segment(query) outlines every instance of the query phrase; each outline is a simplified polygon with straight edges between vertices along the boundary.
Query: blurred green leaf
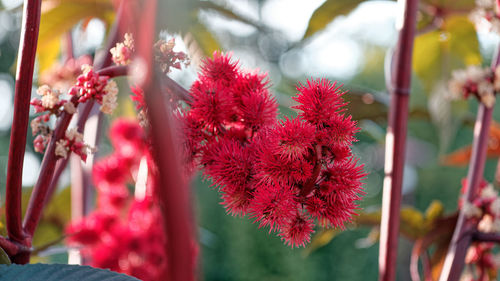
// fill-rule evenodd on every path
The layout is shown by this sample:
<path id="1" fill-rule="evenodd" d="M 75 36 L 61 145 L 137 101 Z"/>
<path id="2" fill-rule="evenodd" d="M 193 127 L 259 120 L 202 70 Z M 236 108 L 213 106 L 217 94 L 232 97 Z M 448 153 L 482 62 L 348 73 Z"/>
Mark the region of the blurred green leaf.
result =
<path id="1" fill-rule="evenodd" d="M 11 264 L 11 263 L 10 259 L 5 251 L 0 247 L 0 264 Z"/>
<path id="2" fill-rule="evenodd" d="M 446 8 L 454 10 L 463 10 L 461 9 L 469 10 L 473 9 L 475 6 L 475 0 L 422 0 L 424 3 L 432 5 L 437 7 L 446 9 Z"/>
<path id="3" fill-rule="evenodd" d="M 229 8 L 223 6 L 209 1 L 201 1 L 199 2 L 198 3 L 198 8 L 204 10 L 209 10 L 214 11 L 227 18 L 239 21 L 244 23 L 255 27 L 262 30 L 264 28 L 261 24 L 243 16 L 234 12 L 234 11 Z"/>
<path id="4" fill-rule="evenodd" d="M 415 40 L 413 59 L 413 69 L 424 85 L 428 94 L 437 82 L 443 80 L 447 80 L 452 70 L 473 64 L 479 64 L 481 60 L 477 35 L 474 26 L 466 16 L 451 16 L 446 19 L 441 29 L 419 35 Z"/>
<path id="5" fill-rule="evenodd" d="M 364 2 L 364 0 L 328 0 L 315 10 L 309 21 L 308 26 L 304 35 L 303 40 L 322 30 L 337 16 L 347 14 L 357 7 L 359 3 Z"/>
<path id="6" fill-rule="evenodd" d="M 342 232 L 341 230 L 337 229 L 322 229 L 312 237 L 311 243 L 305 248 L 303 253 L 305 257 L 309 255 L 309 254 L 331 242 L 336 236 Z"/>
<path id="7" fill-rule="evenodd" d="M 205 26 L 198 22 L 190 26 L 189 30 L 184 39 L 185 42 L 192 60 L 196 63 L 199 63 L 202 57 L 209 56 L 215 51 L 221 49 L 219 43 Z"/>

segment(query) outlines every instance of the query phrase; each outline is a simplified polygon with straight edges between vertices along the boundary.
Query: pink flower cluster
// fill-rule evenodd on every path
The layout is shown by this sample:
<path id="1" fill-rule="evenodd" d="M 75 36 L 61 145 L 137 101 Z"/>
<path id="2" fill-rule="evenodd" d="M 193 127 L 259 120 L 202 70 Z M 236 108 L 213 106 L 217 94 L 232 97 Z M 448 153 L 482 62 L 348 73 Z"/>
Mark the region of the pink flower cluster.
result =
<path id="1" fill-rule="evenodd" d="M 117 99 L 118 89 L 116 83 L 107 76 L 102 76 L 93 70 L 91 66 L 85 64 L 82 68 L 83 73 L 77 77 L 77 82 L 69 91 L 69 95 L 78 97 L 78 102 L 83 103 L 91 99 L 95 99 L 97 103 L 101 104 L 101 111 L 108 114 L 112 114 L 117 105 Z"/>
<path id="2" fill-rule="evenodd" d="M 122 42 L 118 42 L 114 47 L 110 49 L 110 53 L 112 54 L 112 59 L 115 64 L 120 65 L 126 65 L 130 64 L 132 57 L 134 50 L 135 52 L 134 40 L 132 34 L 128 33 L 127 32 L 124 36 L 124 41 Z"/>
<path id="3" fill-rule="evenodd" d="M 259 227 L 269 227 L 270 231 L 277 231 L 287 245 L 294 247 L 303 246 L 309 241 L 315 222 L 324 227 L 341 227 L 351 220 L 358 206 L 356 202 L 363 193 L 361 180 L 365 177 L 362 167 L 352 155 L 350 147 L 356 140 L 354 135 L 359 129 L 349 115 L 343 114 L 345 105 L 340 88 L 327 80 L 311 80 L 297 88 L 299 95 L 294 98 L 298 103 L 299 117 L 277 120 L 277 103 L 269 91 L 266 75 L 242 71 L 229 55 L 215 53 L 213 58 L 204 61 L 200 75 L 190 90 L 191 99 L 188 103 L 190 107 L 179 115 L 183 125 L 185 157 L 190 169 L 203 166 L 205 176 L 211 179 L 222 193 L 223 204 L 231 215 L 247 215 L 259 223 Z"/>
<path id="4" fill-rule="evenodd" d="M 42 98 L 33 98 L 30 103 L 34 108 L 36 113 L 44 113 L 32 119 L 31 124 L 33 135 L 37 135 L 34 140 L 34 147 L 37 152 L 43 153 L 52 136 L 52 128 L 47 124 L 51 116 L 58 117 L 64 112 L 71 115 L 75 113 L 78 105 L 92 99 L 101 105 L 100 111 L 111 115 L 117 104 L 117 99 L 118 89 L 116 83 L 107 76 L 101 76 L 93 70 L 91 66 L 87 65 L 82 65 L 82 73 L 76 78 L 77 82 L 67 91 L 71 97 L 70 101 L 61 96 L 61 92 L 46 85 L 40 86 L 37 92 Z M 81 134 L 71 130 L 66 132 L 65 137 L 57 141 L 55 152 L 57 156 L 66 158 L 71 150 L 79 155 L 85 160 L 87 155 L 87 147 L 83 142 Z M 73 64 L 77 62 L 75 61 L 69 61 Z"/>
<path id="5" fill-rule="evenodd" d="M 470 66 L 466 69 L 455 70 L 452 74 L 452 78 L 449 83 L 449 88 L 453 98 L 459 99 L 463 98 L 467 98 L 470 96 L 475 96 L 480 101 L 488 107 L 492 107 L 495 103 L 495 93 L 500 91 L 500 68 L 495 69 L 495 71 L 488 67 L 483 68 L 478 66 Z"/>
<path id="6" fill-rule="evenodd" d="M 163 40 L 157 41 L 154 45 L 154 52 L 155 60 L 158 62 L 161 69 L 164 73 L 169 73 L 171 68 L 181 69 L 182 64 L 188 66 L 190 62 L 188 56 L 183 52 L 178 52 L 173 50 L 175 46 L 175 38 L 172 38 L 167 41 Z"/>
<path id="7" fill-rule="evenodd" d="M 82 254 L 90 259 L 92 266 L 109 269 L 131 275 L 144 280 L 159 280 L 167 265 L 166 256 L 164 252 L 166 239 L 161 222 L 161 214 L 153 195 L 155 183 L 154 164 L 151 159 L 143 130 L 136 121 L 116 120 L 113 125 L 110 132 L 110 136 L 115 152 L 95 164 L 93 172 L 93 177 L 98 195 L 97 208 L 88 216 L 80 220 L 72 222 L 67 228 L 68 244 L 76 246 L 82 246 Z M 131 198 L 127 185 L 136 182 L 136 196 Z M 141 165 L 147 165 L 146 173 L 139 171 Z"/>
<path id="8" fill-rule="evenodd" d="M 463 210 L 468 218 L 478 224 L 478 230 L 484 233 L 496 233 L 500 232 L 500 198 L 496 189 L 490 184 L 483 180 L 480 185 L 473 201 L 466 203 L 462 197 L 459 201 L 459 205 Z M 464 280 L 471 281 L 480 281 L 484 279 L 475 276 L 474 271 L 480 276 L 489 276 L 491 280 L 496 280 L 497 272 L 500 267 L 500 256 L 494 253 L 494 243 L 486 242 L 473 242 L 469 248 L 466 257 L 466 263 L 470 265 L 467 269 Z M 463 185 L 462 192 L 466 191 L 466 180 L 463 180 L 462 185 Z"/>

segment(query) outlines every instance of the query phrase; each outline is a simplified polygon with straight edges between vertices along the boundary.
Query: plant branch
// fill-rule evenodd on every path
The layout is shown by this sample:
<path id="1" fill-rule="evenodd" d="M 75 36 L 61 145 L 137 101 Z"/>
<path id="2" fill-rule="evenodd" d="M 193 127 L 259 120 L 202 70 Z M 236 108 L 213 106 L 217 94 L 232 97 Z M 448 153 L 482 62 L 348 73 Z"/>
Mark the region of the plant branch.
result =
<path id="1" fill-rule="evenodd" d="M 489 130 L 492 119 L 493 111 L 493 107 L 487 107 L 484 103 L 480 103 L 474 128 L 474 137 L 472 146 L 472 150 L 467 177 L 467 181 L 465 198 L 466 202 L 472 202 L 477 193 L 480 182 L 483 178 L 486 155 L 488 144 Z M 473 239 L 473 235 L 476 231 L 477 227 L 477 223 L 467 218 L 462 207 L 459 212 L 459 217 L 457 223 L 446 257 L 440 277 L 439 281 L 457 281 L 460 277 L 465 264 L 465 257 L 469 246 Z M 492 69 L 495 70 L 500 63 L 500 45 L 499 45 L 492 63 Z M 496 3 L 500 6 L 500 1 Z"/>
<path id="2" fill-rule="evenodd" d="M 485 242 L 489 242 L 500 243 L 500 233 L 486 233 L 477 231 L 477 232 L 474 233 L 472 238 L 473 238 L 474 241 Z"/>
<path id="3" fill-rule="evenodd" d="M 22 244 L 21 243 L 10 240 L 9 239 L 2 236 L 0 236 L 0 247 L 10 256 L 8 257 L 13 257 L 20 253 L 29 253 L 31 249 Z"/>
<path id="4" fill-rule="evenodd" d="M 391 100 L 389 110 L 389 122 L 387 130 L 386 143 L 385 172 L 380 237 L 379 264 L 379 281 L 394 281 L 396 269 L 401 199 L 401 190 L 405 158 L 405 150 L 407 129 L 408 107 L 411 79 L 411 64 L 413 44 L 416 26 L 416 17 L 418 5 L 418 0 L 405 0 L 406 3 L 404 13 L 403 24 L 399 33 L 399 37 L 394 56 L 394 61 L 390 64 L 392 74 L 390 91 L 391 95 Z"/>
<path id="5" fill-rule="evenodd" d="M 34 66 L 39 28 L 41 9 L 41 0 L 25 0 L 24 5 L 23 18 L 16 76 L 13 123 L 11 130 L 11 134 L 8 161 L 7 169 L 6 188 L 6 225 L 9 238 L 17 242 L 24 243 L 25 236 L 22 230 L 21 223 L 22 218 L 21 209 L 22 176 L 23 164 L 29 118 L 29 112 Z"/>
<path id="6" fill-rule="evenodd" d="M 121 25 L 125 18 L 123 15 L 124 11 L 124 1 L 122 1 L 117 13 L 117 17 L 113 26 L 111 29 L 105 48 L 106 52 L 95 60 L 94 67 L 98 74 L 108 76 L 111 78 L 119 76 L 127 75 L 128 67 L 124 66 L 111 66 L 112 62 L 111 55 L 109 51 L 118 41 L 120 36 L 119 30 Z M 86 122 L 95 103 L 93 99 L 80 106 L 79 104 L 77 127 L 78 132 L 82 133 Z M 59 180 L 60 176 L 67 165 L 69 159 L 59 159 L 55 171 L 54 175 L 49 187 L 46 201 L 48 201 L 52 196 Z"/>
<path id="7" fill-rule="evenodd" d="M 156 10 L 157 1 L 151 0 L 144 3 L 143 9 L 139 15 L 137 29 L 141 31 L 137 47 L 137 56 L 134 60 L 143 65 L 144 69 L 139 77 L 131 77 L 137 81 L 140 88 L 144 89 L 146 105 L 151 128 L 149 132 L 153 146 L 153 155 L 158 167 L 159 185 L 163 188 L 158 188 L 155 192 L 161 207 L 164 229 L 169 242 L 165 245 L 165 252 L 168 258 L 168 270 L 162 275 L 161 280 L 173 280 L 194 281 L 194 277 L 192 248 L 194 241 L 194 232 L 193 219 L 190 208 L 189 188 L 182 177 L 177 146 L 173 129 L 171 111 L 165 103 L 165 99 L 162 92 L 160 72 L 154 71 L 153 62 L 152 45 L 155 32 Z"/>
<path id="8" fill-rule="evenodd" d="M 64 136 L 73 115 L 64 111 L 59 119 L 57 123 L 49 144 L 46 150 L 42 161 L 39 178 L 33 189 L 23 223 L 23 227 L 27 235 L 31 238 L 40 219 L 43 212 L 43 208 L 48 189 L 53 177 L 56 163 L 58 159 L 55 153 L 56 142 Z M 71 102 L 76 103 L 78 97 L 74 96 L 71 100 Z"/>
<path id="9" fill-rule="evenodd" d="M 474 138 L 472 146 L 472 152 L 467 179 L 466 193 L 464 199 L 468 202 L 472 202 L 477 192 L 477 189 L 483 176 L 486 157 L 486 153 L 489 130 L 493 110 L 482 103 L 480 104 L 474 131 Z M 459 280 L 464 266 L 466 253 L 469 246 L 472 241 L 472 234 L 478 225 L 472 220 L 468 220 L 462 209 L 460 211 L 457 223 L 448 251 L 439 281 L 454 281 Z"/>

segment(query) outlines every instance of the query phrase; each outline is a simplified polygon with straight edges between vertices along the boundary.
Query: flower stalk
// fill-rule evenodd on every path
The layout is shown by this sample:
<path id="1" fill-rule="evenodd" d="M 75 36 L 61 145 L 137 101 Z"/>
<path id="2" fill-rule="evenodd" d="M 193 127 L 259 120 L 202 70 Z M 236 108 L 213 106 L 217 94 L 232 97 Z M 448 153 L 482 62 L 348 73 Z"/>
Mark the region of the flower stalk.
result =
<path id="1" fill-rule="evenodd" d="M 418 0 L 405 0 L 403 22 L 391 67 L 391 88 L 389 89 L 391 96 L 391 103 L 389 109 L 389 122 L 387 130 L 386 143 L 385 171 L 380 238 L 379 265 L 379 281 L 393 281 L 395 279 L 400 218 L 401 194 L 405 157 L 405 150 L 407 129 L 408 107 L 411 79 L 411 64 L 413 44 L 416 26 L 416 17 L 418 5 Z"/>
<path id="2" fill-rule="evenodd" d="M 474 130 L 474 137 L 472 147 L 472 155 L 470 160 L 469 169 L 467 176 L 467 182 L 465 198 L 466 202 L 472 202 L 480 182 L 483 176 L 485 163 L 489 129 L 491 123 L 493 108 L 488 107 L 482 103 L 480 103 Z M 439 281 L 455 281 L 460 279 L 465 262 L 465 257 L 468 247 L 472 241 L 474 231 L 477 227 L 477 223 L 468 219 L 463 207 L 459 213 L 459 217 L 457 223 L 446 257 Z"/>
<path id="3" fill-rule="evenodd" d="M 18 58 L 15 89 L 13 125 L 12 126 L 7 170 L 6 187 L 6 221 L 8 235 L 10 239 L 16 242 L 24 243 L 25 236 L 22 229 L 21 221 L 22 217 L 21 210 L 22 172 L 29 118 L 29 113 L 32 83 L 41 12 L 41 0 L 25 0 L 24 4 L 22 28 Z"/>

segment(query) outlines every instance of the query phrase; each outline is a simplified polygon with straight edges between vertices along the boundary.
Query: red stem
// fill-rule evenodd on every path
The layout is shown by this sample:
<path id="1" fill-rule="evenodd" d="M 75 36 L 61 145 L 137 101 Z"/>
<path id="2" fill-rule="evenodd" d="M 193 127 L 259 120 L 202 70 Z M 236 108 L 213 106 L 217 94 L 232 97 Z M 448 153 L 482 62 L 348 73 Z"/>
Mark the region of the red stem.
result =
<path id="1" fill-rule="evenodd" d="M 105 75 L 110 77 L 114 77 L 127 75 L 128 67 L 124 66 L 110 66 L 112 63 L 112 59 L 109 51 L 118 41 L 120 36 L 119 29 L 122 22 L 125 18 L 123 15 L 124 11 L 125 1 L 122 1 L 118 10 L 115 23 L 111 29 L 110 34 L 105 47 L 106 52 L 102 56 L 98 58 L 94 64 L 94 67 L 100 75 Z M 94 106 L 95 102 L 91 100 L 79 106 L 78 113 L 79 111 L 78 117 L 77 128 L 78 132 L 82 133 L 84 129 L 86 120 L 87 120 L 91 111 Z M 69 159 L 60 159 L 57 164 L 54 176 L 50 184 L 47 198 L 47 202 L 52 196 L 59 180 L 60 176 L 67 165 Z"/>
<path id="2" fill-rule="evenodd" d="M 472 202 L 477 191 L 480 181 L 483 177 L 489 129 L 493 112 L 492 108 L 488 108 L 481 102 L 479 109 L 475 126 L 471 160 L 470 159 L 469 169 L 467 177 L 467 181 L 466 192 L 464 200 Z M 473 221 L 468 219 L 461 208 L 457 223 L 447 254 L 441 275 L 439 281 L 452 281 L 459 280 L 464 266 L 466 253 L 469 246 L 472 241 L 472 234 L 478 225 Z"/>
<path id="3" fill-rule="evenodd" d="M 33 190 L 26 213 L 23 226 L 28 236 L 32 236 L 41 216 L 45 200 L 49 190 L 55 188 L 52 186 L 56 184 L 53 178 L 56 162 L 58 159 L 55 154 L 55 142 L 63 137 L 71 120 L 72 115 L 64 111 L 56 124 L 56 128 L 44 156 L 41 167 L 39 178 Z M 121 67 L 111 67 L 96 72 L 102 76 L 104 72 L 111 77 L 125 73 L 123 70 L 127 68 Z M 88 105 L 93 105 L 93 101 L 89 101 L 83 108 L 83 113 L 85 113 Z M 75 96 L 71 101 L 76 102 L 77 97 Z M 87 118 L 82 118 L 83 123 Z M 113 68 L 113 72 L 109 70 Z"/>
<path id="4" fill-rule="evenodd" d="M 55 165 L 58 159 L 55 153 L 55 143 L 64 136 L 71 119 L 72 115 L 64 111 L 58 121 L 50 142 L 46 150 L 42 161 L 39 178 L 33 189 L 23 223 L 23 227 L 27 235 L 31 238 L 39 221 L 42 214 L 45 198 L 47 194 L 48 188 L 52 180 L 55 168 Z M 75 96 L 71 99 L 74 103 L 79 98 Z"/>
<path id="5" fill-rule="evenodd" d="M 10 240 L 2 236 L 0 236 L 0 247 L 6 252 L 9 257 L 13 257 L 18 254 L 21 253 L 28 253 L 32 250 L 31 249 L 20 243 L 13 241 Z"/>
<path id="6" fill-rule="evenodd" d="M 153 154 L 158 167 L 159 183 L 160 188 L 155 191 L 162 210 L 163 225 L 168 239 L 165 250 L 168 258 L 168 269 L 162 276 L 161 280 L 173 280 L 194 281 L 194 262 L 193 257 L 194 229 L 192 224 L 193 220 L 190 210 L 189 189 L 182 177 L 178 155 L 178 146 L 175 140 L 169 106 L 165 105 L 165 100 L 161 92 L 161 81 L 158 72 L 154 72 L 152 50 L 153 40 L 155 32 L 156 1 L 151 0 L 143 2 L 142 12 L 138 17 L 141 21 L 137 28 L 141 31 L 138 41 L 136 62 L 144 68 L 139 79 L 139 86 L 144 89 L 148 115 L 151 126 L 150 134 L 153 146 Z"/>
<path id="7" fill-rule="evenodd" d="M 71 30 L 67 32 L 64 39 L 65 47 L 66 61 L 73 59 L 74 59 L 73 41 L 72 34 Z"/>
<path id="8" fill-rule="evenodd" d="M 489 131 L 493 113 L 493 106 L 489 108 L 480 102 L 475 125 L 471 157 L 468 170 L 466 192 L 464 200 L 468 202 L 472 202 L 477 192 L 480 182 L 483 177 L 488 143 Z M 472 220 L 467 219 L 462 207 L 459 212 L 459 217 L 455 229 L 446 257 L 440 277 L 439 281 L 454 281 L 459 280 L 465 264 L 465 257 L 469 246 L 473 239 L 473 235 L 478 224 Z M 499 45 L 492 63 L 492 68 L 494 71 L 500 63 L 500 45 Z M 496 3 L 500 6 L 500 0 Z"/>
<path id="9" fill-rule="evenodd" d="M 6 224 L 9 237 L 14 241 L 24 243 L 25 236 L 22 230 L 21 223 L 22 216 L 21 211 L 22 176 L 23 164 L 29 118 L 29 112 L 34 66 L 40 21 L 41 5 L 41 0 L 25 0 L 24 5 L 22 29 L 18 58 L 15 89 L 14 106 L 13 124 L 11 128 L 11 133 L 6 182 Z"/>
<path id="10" fill-rule="evenodd" d="M 405 0 L 405 5 L 403 26 L 399 33 L 399 37 L 393 63 L 391 69 L 392 75 L 393 87 L 389 90 L 391 94 L 391 103 L 389 109 L 389 122 L 387 130 L 386 145 L 385 172 L 380 237 L 379 266 L 379 281 L 394 281 L 396 269 L 401 199 L 401 190 L 405 158 L 405 149 L 407 128 L 408 106 L 411 78 L 411 64 L 413 44 L 415 33 L 416 17 L 418 5 L 418 0 Z"/>
<path id="11" fill-rule="evenodd" d="M 477 232 L 473 234 L 473 240 L 476 241 L 485 242 L 489 242 L 500 243 L 500 233 L 489 233 Z"/>
<path id="12" fill-rule="evenodd" d="M 176 151 L 177 146 L 175 142 L 171 124 L 172 118 L 168 113 L 169 109 L 165 106 L 163 97 L 158 83 L 152 83 L 145 88 L 149 119 L 151 123 L 151 129 L 150 133 L 153 141 L 153 150 L 158 167 L 160 184 L 157 193 L 162 209 L 164 224 L 168 240 L 166 251 L 169 263 L 168 268 L 169 277 L 164 280 L 183 280 L 190 281 L 194 280 L 193 259 L 192 245 L 193 241 L 192 217 L 190 213 L 189 202 L 188 187 L 183 180 L 181 175 L 180 166 Z"/>

